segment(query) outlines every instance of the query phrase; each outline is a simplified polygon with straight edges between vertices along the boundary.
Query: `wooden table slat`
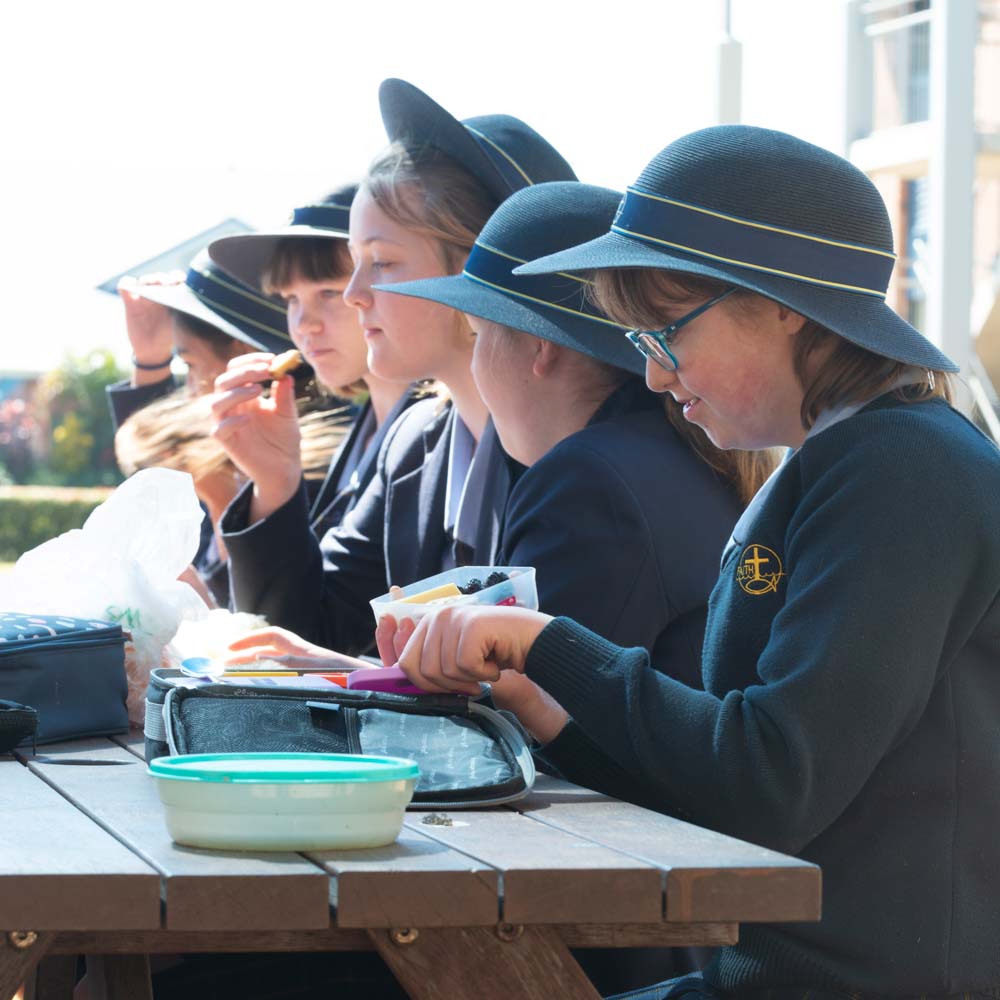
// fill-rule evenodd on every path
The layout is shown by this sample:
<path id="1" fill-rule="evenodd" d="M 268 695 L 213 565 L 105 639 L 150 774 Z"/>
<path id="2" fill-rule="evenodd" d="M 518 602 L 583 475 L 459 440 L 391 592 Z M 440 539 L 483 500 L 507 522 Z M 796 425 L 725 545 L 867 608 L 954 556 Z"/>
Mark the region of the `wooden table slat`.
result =
<path id="1" fill-rule="evenodd" d="M 508 810 L 478 810 L 445 813 L 452 825 L 426 825 L 420 813 L 409 813 L 404 825 L 502 871 L 502 920 L 517 924 L 551 924 L 565 922 L 652 922 L 663 918 L 663 879 L 659 868 L 644 862 Z"/>
<path id="2" fill-rule="evenodd" d="M 346 928 L 416 926 L 429 927 L 453 925 L 457 922 L 471 926 L 495 924 L 499 918 L 499 874 L 495 869 L 405 826 L 397 842 L 382 848 L 316 853 L 307 855 L 335 876 L 336 924 Z"/>
<path id="3" fill-rule="evenodd" d="M 29 762 L 30 768 L 162 874 L 167 927 L 173 929 L 316 929 L 330 925 L 329 875 L 310 861 L 296 853 L 250 853 L 201 850 L 174 845 L 167 831 L 163 807 L 144 765 L 133 754 L 106 738 L 45 746 L 43 756 L 52 758 L 124 761 L 119 765 L 69 765 Z"/>
<path id="4" fill-rule="evenodd" d="M 160 880 L 156 871 L 92 821 L 20 763 L 7 761 L 0 763 L 0 895 L 0 927 L 31 930 L 56 929 L 154 928 L 160 926 Z"/>
<path id="5" fill-rule="evenodd" d="M 819 920 L 821 909 L 821 870 L 812 864 L 607 797 L 543 774 L 531 795 L 512 807 L 543 824 L 601 843 L 661 868 L 666 874 L 666 897 L 665 916 L 668 921 L 701 922 L 725 921 L 748 922 Z"/>
<path id="6" fill-rule="evenodd" d="M 130 729 L 128 733 L 115 735 L 110 738 L 113 742 L 127 750 L 137 757 L 141 760 L 145 761 L 145 742 L 144 735 L 141 731 L 134 729 Z"/>

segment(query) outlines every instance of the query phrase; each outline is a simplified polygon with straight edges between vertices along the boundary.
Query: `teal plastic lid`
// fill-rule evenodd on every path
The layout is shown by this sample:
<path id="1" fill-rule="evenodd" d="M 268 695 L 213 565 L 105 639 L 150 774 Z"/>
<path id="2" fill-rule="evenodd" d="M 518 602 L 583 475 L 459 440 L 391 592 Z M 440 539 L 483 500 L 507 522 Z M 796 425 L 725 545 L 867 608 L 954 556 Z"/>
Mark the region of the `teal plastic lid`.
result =
<path id="1" fill-rule="evenodd" d="M 149 763 L 148 772 L 155 777 L 175 780 L 229 783 L 377 782 L 416 779 L 419 773 L 418 765 L 408 758 L 310 753 L 234 753 L 216 754 L 179 755 L 159 758 Z"/>

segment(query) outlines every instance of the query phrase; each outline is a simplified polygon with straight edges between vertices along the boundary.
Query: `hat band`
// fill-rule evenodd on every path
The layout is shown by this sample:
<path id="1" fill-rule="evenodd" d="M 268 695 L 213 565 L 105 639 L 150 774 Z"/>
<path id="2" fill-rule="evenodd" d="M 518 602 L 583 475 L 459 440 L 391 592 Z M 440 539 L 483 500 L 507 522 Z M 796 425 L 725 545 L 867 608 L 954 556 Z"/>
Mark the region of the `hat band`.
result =
<path id="1" fill-rule="evenodd" d="M 256 331 L 262 331 L 288 339 L 285 311 L 276 304 L 227 278 L 215 268 L 200 270 L 191 267 L 188 271 L 186 283 L 199 301 L 204 305 L 232 322 L 251 337 Z"/>
<path id="2" fill-rule="evenodd" d="M 884 298 L 895 259 L 893 252 L 828 239 L 738 218 L 630 188 L 619 207 L 612 231 L 648 242 L 721 262 L 854 293 Z"/>
<path id="3" fill-rule="evenodd" d="M 509 153 L 486 135 L 463 123 L 463 127 L 467 130 L 513 192 L 528 186 L 533 186 L 533 182 L 526 172 Z"/>
<path id="4" fill-rule="evenodd" d="M 463 272 L 464 277 L 518 299 L 537 304 L 620 331 L 625 329 L 601 315 L 587 301 L 585 290 L 588 283 L 574 276 L 559 273 L 547 275 L 512 275 L 512 268 L 528 261 L 477 242 L 470 253 Z"/>
<path id="5" fill-rule="evenodd" d="M 291 224 L 295 226 L 307 226 L 311 228 L 326 229 L 346 233 L 349 228 L 349 206 L 343 206 L 333 202 L 301 206 L 293 210 Z"/>

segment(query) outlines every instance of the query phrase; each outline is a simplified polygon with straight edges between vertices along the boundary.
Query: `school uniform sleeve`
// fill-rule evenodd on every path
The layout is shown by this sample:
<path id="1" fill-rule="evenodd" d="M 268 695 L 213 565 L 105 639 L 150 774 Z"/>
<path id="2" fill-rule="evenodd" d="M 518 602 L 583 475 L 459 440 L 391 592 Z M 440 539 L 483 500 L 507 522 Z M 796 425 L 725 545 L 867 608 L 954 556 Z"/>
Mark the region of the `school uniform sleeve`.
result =
<path id="1" fill-rule="evenodd" d="M 713 595 L 706 646 L 706 691 L 693 691 L 651 668 L 644 650 L 622 649 L 570 620 L 557 619 L 540 635 L 527 660 L 526 673 L 565 706 L 592 746 L 636 778 L 658 810 L 793 854 L 830 826 L 855 799 L 877 767 L 919 722 L 938 679 L 997 598 L 998 532 L 981 528 L 995 483 L 969 469 L 964 476 L 934 474 L 936 470 L 957 468 L 944 439 L 923 436 L 921 429 L 886 440 L 857 418 L 826 431 L 804 446 L 797 459 L 802 495 L 785 526 L 785 601 L 774 616 L 762 655 L 742 663 L 739 614 L 733 593 L 733 563 L 726 567 Z"/>
<path id="2" fill-rule="evenodd" d="M 619 632 L 624 612 L 637 601 L 645 603 L 650 629 L 650 647 L 669 616 L 656 574 L 656 548 L 640 503 L 614 465 L 599 451 L 568 439 L 524 473 L 512 492 L 505 519 L 501 565 L 535 566 L 540 609 L 548 614 L 569 616 L 601 635 L 624 641 Z"/>
<path id="3" fill-rule="evenodd" d="M 375 623 L 368 601 L 387 590 L 383 543 L 385 499 L 385 470 L 381 467 L 357 502 L 338 527 L 327 532 L 321 543 L 310 528 L 307 492 L 304 486 L 284 505 L 265 519 L 250 525 L 249 514 L 252 487 L 248 486 L 228 508 L 220 524 L 229 554 L 232 599 L 236 609 L 264 615 L 271 624 L 289 629 L 309 641 L 353 655 L 369 651 L 373 645 Z"/>
<path id="4" fill-rule="evenodd" d="M 153 402 L 168 395 L 178 387 L 172 375 L 161 381 L 133 388 L 129 380 L 123 380 L 106 387 L 106 394 L 114 432 L 133 414 Z"/>

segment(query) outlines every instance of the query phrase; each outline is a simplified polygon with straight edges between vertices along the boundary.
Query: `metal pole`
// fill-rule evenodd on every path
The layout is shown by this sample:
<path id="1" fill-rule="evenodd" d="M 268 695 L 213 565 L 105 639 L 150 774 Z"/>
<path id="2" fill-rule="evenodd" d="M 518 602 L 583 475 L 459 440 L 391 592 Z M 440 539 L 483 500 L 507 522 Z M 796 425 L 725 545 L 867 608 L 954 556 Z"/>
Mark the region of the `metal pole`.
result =
<path id="1" fill-rule="evenodd" d="M 716 53 L 716 123 L 721 124 L 732 124 L 739 123 L 741 115 L 742 65 L 742 46 L 731 34 L 731 0 L 722 0 L 722 11 L 723 31 Z"/>
<path id="2" fill-rule="evenodd" d="M 974 56 L 978 33 L 977 4 L 968 0 L 934 0 L 930 27 L 929 164 L 928 188 L 929 200 L 927 310 L 927 336 L 969 374 L 972 353 L 971 316 L 973 253 L 973 190 L 977 141 L 974 122 Z M 967 413 L 970 401 L 966 391 L 958 402 Z"/>
<path id="3" fill-rule="evenodd" d="M 872 130 L 872 112 L 873 98 L 872 87 L 871 42 L 865 35 L 863 17 L 860 7 L 861 0 L 845 0 L 842 15 L 841 29 L 844 34 L 845 67 L 844 82 L 843 156 L 850 158 L 851 143 L 870 134 Z"/>

